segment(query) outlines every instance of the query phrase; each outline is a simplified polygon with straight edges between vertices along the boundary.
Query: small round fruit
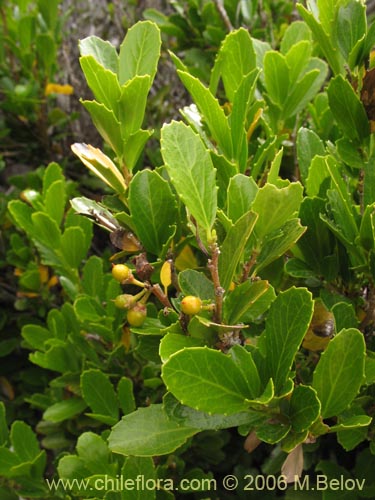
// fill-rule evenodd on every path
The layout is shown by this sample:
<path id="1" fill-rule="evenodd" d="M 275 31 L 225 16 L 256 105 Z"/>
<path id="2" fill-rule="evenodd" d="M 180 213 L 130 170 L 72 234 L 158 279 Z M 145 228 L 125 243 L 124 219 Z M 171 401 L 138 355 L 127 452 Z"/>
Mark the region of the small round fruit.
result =
<path id="1" fill-rule="evenodd" d="M 181 302 L 181 309 L 184 314 L 190 315 L 194 315 L 199 313 L 202 307 L 202 302 L 200 298 L 195 296 L 185 296 Z"/>
<path id="2" fill-rule="evenodd" d="M 115 280 L 121 283 L 128 279 L 131 275 L 131 271 L 130 270 L 126 265 L 122 264 L 117 264 L 112 267 L 112 275 Z"/>
<path id="3" fill-rule="evenodd" d="M 127 320 L 130 326 L 137 327 L 138 327 L 142 326 L 147 316 L 147 309 L 145 305 L 143 304 L 137 303 L 136 305 L 127 312 Z"/>
<path id="4" fill-rule="evenodd" d="M 115 306 L 120 309 L 128 309 L 134 306 L 135 302 L 133 295 L 129 294 L 122 294 L 117 296 L 114 300 Z"/>

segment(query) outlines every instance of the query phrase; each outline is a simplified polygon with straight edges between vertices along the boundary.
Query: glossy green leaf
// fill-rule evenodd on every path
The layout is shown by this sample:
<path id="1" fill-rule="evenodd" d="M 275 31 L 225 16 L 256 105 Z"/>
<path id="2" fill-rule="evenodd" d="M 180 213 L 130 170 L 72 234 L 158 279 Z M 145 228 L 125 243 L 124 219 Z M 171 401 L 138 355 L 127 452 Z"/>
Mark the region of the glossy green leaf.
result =
<path id="1" fill-rule="evenodd" d="M 109 41 L 105 41 L 100 38 L 96 36 L 89 36 L 79 42 L 80 53 L 82 57 L 88 56 L 92 56 L 101 66 L 115 74 L 119 73 L 118 72 L 118 56 L 117 52 L 115 48 Z"/>
<path id="2" fill-rule="evenodd" d="M 36 436 L 31 427 L 24 422 L 17 420 L 12 423 L 10 434 L 10 438 L 12 443 L 12 447 L 18 458 L 24 462 L 32 461 L 40 454 L 40 449 L 38 441 Z"/>
<path id="3" fill-rule="evenodd" d="M 58 225 L 60 225 L 65 211 L 66 199 L 65 183 L 61 180 L 58 180 L 49 185 L 44 195 L 44 206 L 45 210 L 51 218 L 55 220 Z"/>
<path id="4" fill-rule="evenodd" d="M 161 41 L 160 32 L 156 24 L 149 21 L 143 21 L 135 24 L 128 30 L 125 38 L 120 48 L 119 61 L 119 81 L 121 86 L 136 76 L 150 75 L 152 81 L 155 75 L 160 54 Z"/>
<path id="5" fill-rule="evenodd" d="M 247 385 L 252 399 L 256 399 L 261 393 L 261 382 L 258 371 L 257 367 L 250 352 L 246 350 L 243 346 L 238 345 L 234 345 L 229 352 L 232 359 L 235 364 L 239 369 L 247 382 Z"/>
<path id="6" fill-rule="evenodd" d="M 292 248 L 305 232 L 306 228 L 302 226 L 299 219 L 290 219 L 281 228 L 277 229 L 265 236 L 260 253 L 259 254 L 255 266 L 255 272 L 257 273 L 278 258 L 285 254 L 288 250 Z"/>
<path id="7" fill-rule="evenodd" d="M 171 355 L 185 348 L 190 347 L 202 347 L 205 343 L 200 339 L 198 339 L 191 336 L 181 335 L 182 334 L 167 333 L 162 339 L 160 343 L 160 347 L 159 352 L 161 358 L 164 364 L 168 360 Z"/>
<path id="8" fill-rule="evenodd" d="M 146 484 L 155 484 L 150 481 L 156 481 L 156 473 L 153 460 L 151 457 L 130 456 L 126 458 L 123 466 L 121 470 L 122 477 L 136 481 L 138 477 L 142 477 L 142 480 L 146 482 Z M 122 499 L 127 500 L 152 500 L 156 498 L 156 489 L 150 488 L 142 489 L 144 488 L 135 488 L 133 489 L 128 489 L 122 493 Z"/>
<path id="9" fill-rule="evenodd" d="M 318 21 L 313 14 L 300 4 L 297 4 L 297 9 L 299 13 L 311 30 L 321 50 L 334 73 L 336 75 L 340 74 L 343 70 L 343 58 L 337 49 L 333 47 L 332 40 L 330 37 L 330 31 L 325 31 L 324 27 Z M 323 7 L 322 12 L 326 12 L 326 6 Z"/>
<path id="10" fill-rule="evenodd" d="M 154 405 L 144 408 L 140 408 L 136 411 L 124 417 L 113 428 L 109 436 L 109 447 L 112 452 L 127 455 L 141 456 L 143 457 L 168 454 L 173 452 L 182 445 L 192 436 L 197 433 L 198 429 L 182 426 L 168 419 L 161 405 Z"/>
<path id="11" fill-rule="evenodd" d="M 73 397 L 68 399 L 58 402 L 52 405 L 44 412 L 43 416 L 44 420 L 50 421 L 56 423 L 71 419 L 84 411 L 87 406 L 86 402 L 82 398 Z"/>
<path id="12" fill-rule="evenodd" d="M 80 64 L 85 76 L 88 85 L 93 93 L 94 96 L 97 101 L 105 105 L 107 109 L 112 110 L 117 117 L 118 115 L 118 102 L 120 97 L 121 91 L 117 76 L 117 73 L 105 68 L 92 55 L 80 57 Z"/>
<path id="13" fill-rule="evenodd" d="M 289 79 L 289 69 L 285 57 L 277 51 L 268 51 L 264 57 L 264 73 L 267 92 L 272 102 L 281 108 L 286 100 L 288 95 L 290 82 Z"/>
<path id="14" fill-rule="evenodd" d="M 313 387 L 316 391 L 322 406 L 321 414 L 324 419 L 338 415 L 346 409 L 356 396 L 364 379 L 365 345 L 363 334 L 354 328 L 343 330 L 332 339 L 322 355 L 313 375 Z"/>
<path id="15" fill-rule="evenodd" d="M 90 369 L 85 371 L 81 375 L 81 388 L 83 397 L 94 413 L 112 417 L 115 422 L 118 418 L 118 401 L 113 386 L 110 381 L 108 376 L 101 371 L 96 369 Z"/>
<path id="16" fill-rule="evenodd" d="M 177 72 L 181 80 L 189 92 L 208 126 L 213 138 L 228 159 L 232 159 L 233 148 L 230 129 L 227 117 L 225 115 L 224 111 L 219 102 L 212 94 L 209 89 L 202 84 L 199 80 L 188 73 L 179 71 Z"/>
<path id="17" fill-rule="evenodd" d="M 112 110 L 110 110 L 103 104 L 93 101 L 80 101 L 90 114 L 93 122 L 98 131 L 102 137 L 111 147 L 115 152 L 118 157 L 121 157 L 123 153 L 123 143 L 120 130 L 120 124 Z"/>
<path id="18" fill-rule="evenodd" d="M 338 332 L 345 328 L 357 328 L 359 323 L 353 304 L 344 302 L 338 302 L 332 307 L 331 312 L 333 313 L 335 322 L 335 331 Z"/>
<path id="19" fill-rule="evenodd" d="M 173 122 L 168 125 L 164 125 L 161 132 L 161 141 L 162 153 L 169 176 L 179 196 L 200 227 L 210 232 L 215 219 L 217 204 L 217 189 L 215 183 L 215 171 L 209 154 L 199 136 L 194 133 L 192 129 L 181 122 Z"/>
<path id="20" fill-rule="evenodd" d="M 248 425 L 255 421 L 256 423 L 262 417 L 257 413 L 250 410 L 232 414 L 233 415 L 226 415 L 218 414 L 214 415 L 203 412 L 181 404 L 171 393 L 166 393 L 163 399 L 163 408 L 170 419 L 182 425 L 202 430 L 215 430 L 236 427 L 243 425 Z"/>
<path id="21" fill-rule="evenodd" d="M 363 201 L 365 206 L 373 204 L 375 201 L 375 158 L 373 155 L 366 164 L 365 162 L 364 167 L 363 165 L 364 171 L 364 180 L 363 197 Z"/>
<path id="22" fill-rule="evenodd" d="M 285 422 L 278 420 L 274 419 L 274 420 L 271 419 L 266 422 L 260 425 L 256 429 L 256 434 L 259 439 L 269 444 L 275 444 L 282 440 L 288 433 L 291 429 L 291 425 Z"/>
<path id="23" fill-rule="evenodd" d="M 128 137 L 124 139 L 123 148 L 123 156 L 124 162 L 127 167 L 130 171 L 135 167 L 145 145 L 148 140 L 152 135 L 152 131 L 140 129 L 132 134 Z"/>
<path id="24" fill-rule="evenodd" d="M 120 407 L 124 415 L 131 413 L 136 410 L 136 405 L 133 392 L 133 383 L 131 379 L 126 377 L 122 377 L 119 382 L 117 386 L 117 393 Z"/>
<path id="25" fill-rule="evenodd" d="M 223 82 L 226 95 L 229 101 L 233 102 L 235 94 L 242 82 L 244 77 L 256 68 L 256 57 L 251 38 L 248 31 L 243 28 L 241 28 L 227 35 L 222 45 L 218 56 L 220 65 L 221 75 Z"/>
<path id="26" fill-rule="evenodd" d="M 258 187 L 252 177 L 249 177 L 242 174 L 238 174 L 230 178 L 227 194 L 227 215 L 234 223 L 246 213 L 248 212 L 258 190 Z"/>
<path id="27" fill-rule="evenodd" d="M 305 185 L 310 165 L 314 157 L 318 155 L 323 156 L 325 152 L 324 144 L 318 135 L 312 130 L 302 127 L 301 127 L 297 134 L 297 155 L 299 168 L 302 181 Z"/>
<path id="28" fill-rule="evenodd" d="M 0 402 L 0 445 L 1 447 L 7 443 L 9 433 L 7 424 L 6 419 L 6 415 L 5 406 L 4 402 Z"/>
<path id="29" fill-rule="evenodd" d="M 275 386 L 276 394 L 281 392 L 288 377 L 297 351 L 303 339 L 311 320 L 313 309 L 313 303 L 311 293 L 306 289 L 293 287 L 288 290 L 279 294 L 272 304 L 269 311 L 266 322 L 266 328 L 261 337 L 264 344 L 264 365 L 269 377 L 273 379 Z"/>
<path id="30" fill-rule="evenodd" d="M 92 432 L 85 432 L 80 435 L 77 441 L 76 449 L 79 456 L 83 461 L 86 468 L 93 474 L 106 474 L 110 475 L 115 472 L 109 462 L 110 454 L 106 443 L 99 435 Z"/>
<path id="31" fill-rule="evenodd" d="M 228 324 L 234 325 L 241 322 L 247 323 L 253 321 L 266 311 L 276 296 L 273 288 L 266 280 L 254 281 L 256 282 L 247 281 L 235 287 L 235 289 L 226 296 L 224 303 L 224 316 L 226 319 Z"/>
<path id="32" fill-rule="evenodd" d="M 119 119 L 121 126 L 123 138 L 127 137 L 136 132 L 140 129 L 144 120 L 144 115 L 147 101 L 147 97 L 151 84 L 151 78 L 148 74 L 143 76 L 137 76 L 133 78 L 124 85 L 121 90 L 121 94 L 118 99 L 119 111 Z"/>
<path id="33" fill-rule="evenodd" d="M 280 50 L 283 55 L 287 54 L 291 48 L 292 48 L 301 41 L 308 41 L 311 43 L 312 39 L 312 35 L 311 31 L 305 22 L 301 21 L 293 21 L 287 28 L 283 36 L 280 46 Z"/>
<path id="34" fill-rule="evenodd" d="M 94 298 L 98 297 L 99 299 L 102 295 L 103 279 L 103 260 L 99 257 L 94 255 L 89 258 L 85 264 L 83 270 L 82 285 L 84 292 Z"/>
<path id="35" fill-rule="evenodd" d="M 132 180 L 129 187 L 129 206 L 133 223 L 138 237 L 147 251 L 156 255 L 161 255 L 164 245 L 174 233 L 174 224 L 178 217 L 177 207 L 175 198 L 167 182 L 155 171 L 147 170 L 143 170 L 135 175 Z"/>
<path id="36" fill-rule="evenodd" d="M 70 266 L 74 269 L 78 268 L 85 257 L 86 257 L 88 249 L 86 245 L 85 236 L 83 230 L 79 227 L 68 227 L 64 232 L 61 238 L 61 247 L 64 257 Z"/>
<path id="37" fill-rule="evenodd" d="M 162 377 L 169 391 L 182 403 L 199 410 L 214 413 L 230 414 L 247 409 L 248 405 L 246 401 L 251 396 L 246 378 L 230 357 L 221 352 L 203 347 L 187 348 L 172 355 L 164 365 L 162 371 Z"/>
<path id="38" fill-rule="evenodd" d="M 48 214 L 41 212 L 36 212 L 32 214 L 31 219 L 33 223 L 35 232 L 39 241 L 46 246 L 51 249 L 58 249 L 60 245 L 61 241 L 61 234 L 59 228 L 57 224 Z"/>
<path id="39" fill-rule="evenodd" d="M 209 279 L 208 279 L 204 273 L 191 269 L 187 269 L 179 273 L 178 278 L 179 285 L 183 294 L 186 295 L 193 295 L 198 297 L 202 300 L 212 300 L 215 298 L 215 294 L 213 282 Z"/>
<path id="40" fill-rule="evenodd" d="M 256 213 L 251 212 L 247 212 L 230 228 L 220 249 L 219 264 L 219 274 L 221 286 L 226 290 L 230 285 L 237 270 L 237 266 L 244 260 L 244 251 L 247 243 L 251 235 L 257 219 Z"/>
<path id="41" fill-rule="evenodd" d="M 335 21 L 335 32 L 337 43 L 344 58 L 347 59 L 352 50 L 360 39 L 361 40 L 366 34 L 367 29 L 366 14 L 366 10 L 365 6 L 359 2 L 351 2 L 346 5 L 341 5 L 338 10 L 337 17 Z"/>
<path id="42" fill-rule="evenodd" d="M 363 105 L 359 99 L 350 83 L 339 75 L 330 81 L 327 91 L 328 95 L 330 108 L 338 124 L 345 136 L 352 140 L 363 141 L 369 135 L 370 131 L 368 119 Z"/>
<path id="43" fill-rule="evenodd" d="M 320 403 L 318 398 L 314 389 L 308 386 L 298 385 L 293 392 L 290 401 L 288 413 L 294 431 L 299 432 L 306 431 L 318 417 L 320 412 Z"/>
<path id="44" fill-rule="evenodd" d="M 258 217 L 255 228 L 256 237 L 260 240 L 266 235 L 279 228 L 298 211 L 302 200 L 303 188 L 300 183 L 292 183 L 288 186 L 280 189 L 270 183 L 259 189 L 252 205 L 251 210 L 257 213 Z"/>

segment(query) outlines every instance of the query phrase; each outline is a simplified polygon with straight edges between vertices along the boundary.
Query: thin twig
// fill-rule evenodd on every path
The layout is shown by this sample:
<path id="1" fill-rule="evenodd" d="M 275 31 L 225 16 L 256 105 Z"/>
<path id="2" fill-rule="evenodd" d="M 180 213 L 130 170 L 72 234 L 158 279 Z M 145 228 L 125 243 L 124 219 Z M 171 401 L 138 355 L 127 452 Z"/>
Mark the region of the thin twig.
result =
<path id="1" fill-rule="evenodd" d="M 223 4 L 221 0 L 214 0 L 214 3 L 217 9 L 219 14 L 223 21 L 228 31 L 230 32 L 234 30 L 233 26 L 231 22 Z"/>
<path id="2" fill-rule="evenodd" d="M 212 254 L 212 258 L 208 262 L 208 267 L 210 271 L 214 286 L 215 292 L 215 312 L 213 320 L 220 325 L 222 318 L 223 297 L 225 290 L 221 287 L 218 269 L 218 264 L 220 252 L 218 245 L 215 242 L 211 247 Z"/>

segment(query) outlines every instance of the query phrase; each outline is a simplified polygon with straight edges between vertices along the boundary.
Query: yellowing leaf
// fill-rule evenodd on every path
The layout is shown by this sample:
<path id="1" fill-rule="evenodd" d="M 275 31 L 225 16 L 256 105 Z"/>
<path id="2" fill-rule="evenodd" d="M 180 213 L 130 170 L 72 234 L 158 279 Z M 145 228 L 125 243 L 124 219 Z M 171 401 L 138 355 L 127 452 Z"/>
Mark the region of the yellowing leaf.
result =
<path id="1" fill-rule="evenodd" d="M 182 271 L 186 269 L 194 269 L 198 267 L 198 263 L 196 258 L 190 246 L 186 245 L 177 257 L 175 261 L 175 265 L 177 270 Z"/>
<path id="2" fill-rule="evenodd" d="M 164 287 L 164 292 L 166 296 L 167 294 L 167 290 L 170 285 L 171 285 L 172 281 L 172 263 L 170 260 L 166 260 L 168 261 L 165 261 L 161 269 L 160 275 L 160 279 L 162 284 Z"/>
<path id="3" fill-rule="evenodd" d="M 69 95 L 73 94 L 74 90 L 72 86 L 67 84 L 63 85 L 58 84 L 54 83 L 48 83 L 45 88 L 45 96 L 51 95 L 52 94 Z"/>
<path id="4" fill-rule="evenodd" d="M 71 146 L 72 150 L 91 171 L 104 182 L 117 192 L 123 194 L 127 187 L 124 179 L 119 170 L 109 157 L 104 154 L 101 150 L 90 145 L 82 143 L 76 143 Z"/>

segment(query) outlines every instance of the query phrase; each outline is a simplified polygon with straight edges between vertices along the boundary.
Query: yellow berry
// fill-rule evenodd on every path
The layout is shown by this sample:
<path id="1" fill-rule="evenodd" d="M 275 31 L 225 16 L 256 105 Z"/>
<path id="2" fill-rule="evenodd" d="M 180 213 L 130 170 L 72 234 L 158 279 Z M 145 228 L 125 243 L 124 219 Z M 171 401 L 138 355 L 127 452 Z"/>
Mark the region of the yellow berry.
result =
<path id="1" fill-rule="evenodd" d="M 131 308 L 135 304 L 135 300 L 133 296 L 134 295 L 126 294 L 121 294 L 116 297 L 114 301 L 116 307 L 120 308 L 121 309 L 127 309 Z"/>
<path id="2" fill-rule="evenodd" d="M 131 271 L 130 270 L 126 265 L 122 264 L 117 264 L 112 267 L 112 275 L 115 280 L 121 283 L 128 279 L 131 275 Z"/>
<path id="3" fill-rule="evenodd" d="M 137 303 L 136 305 L 127 312 L 127 320 L 129 325 L 134 327 L 138 327 L 142 326 L 147 316 L 147 309 L 145 305 L 143 304 Z"/>
<path id="4" fill-rule="evenodd" d="M 199 313 L 202 307 L 202 302 L 200 298 L 195 296 L 185 296 L 181 302 L 181 309 L 184 314 L 190 315 L 194 315 Z"/>

